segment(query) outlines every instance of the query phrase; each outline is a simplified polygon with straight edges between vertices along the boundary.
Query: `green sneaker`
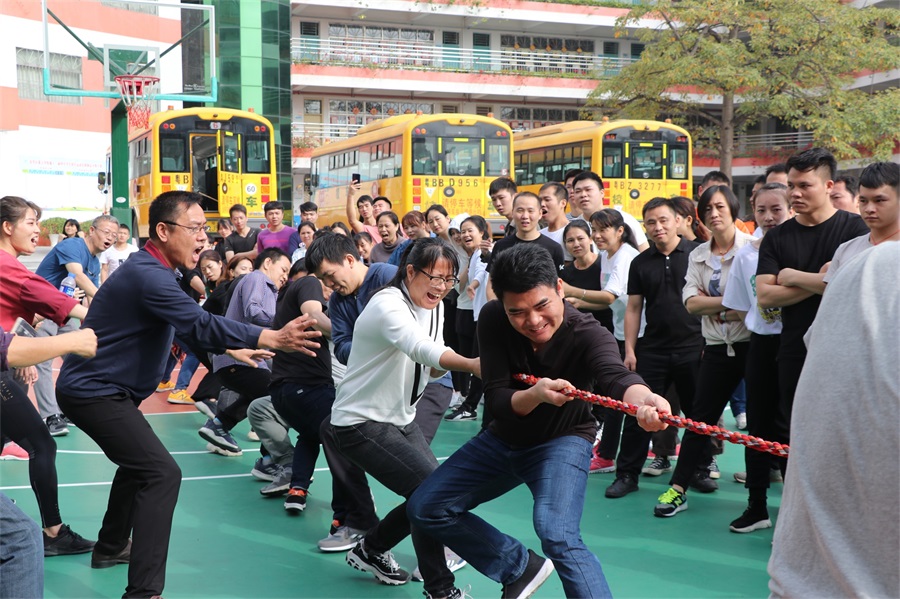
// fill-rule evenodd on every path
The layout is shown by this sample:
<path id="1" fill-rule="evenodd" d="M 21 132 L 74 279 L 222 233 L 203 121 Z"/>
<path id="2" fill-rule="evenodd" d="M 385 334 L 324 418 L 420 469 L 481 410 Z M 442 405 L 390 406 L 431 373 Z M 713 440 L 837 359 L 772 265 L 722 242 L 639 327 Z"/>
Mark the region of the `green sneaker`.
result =
<path id="1" fill-rule="evenodd" d="M 673 488 L 670 488 L 658 498 L 658 503 L 654 510 L 654 515 L 658 517 L 671 517 L 682 511 L 686 510 L 688 506 L 686 494 L 679 492 Z"/>

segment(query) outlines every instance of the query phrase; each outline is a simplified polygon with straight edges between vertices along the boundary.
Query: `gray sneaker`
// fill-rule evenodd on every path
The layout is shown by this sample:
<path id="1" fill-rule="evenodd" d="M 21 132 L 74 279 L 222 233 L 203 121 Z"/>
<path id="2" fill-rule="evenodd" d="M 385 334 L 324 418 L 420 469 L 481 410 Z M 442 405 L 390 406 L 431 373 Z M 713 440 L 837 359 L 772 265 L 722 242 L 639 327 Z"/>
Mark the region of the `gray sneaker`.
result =
<path id="1" fill-rule="evenodd" d="M 341 552 L 348 551 L 356 546 L 364 536 L 366 531 L 355 529 L 348 526 L 338 524 L 336 527 L 333 522 L 329 535 L 317 543 L 319 550 L 323 552 Z"/>
<path id="2" fill-rule="evenodd" d="M 279 497 L 287 494 L 291 487 L 292 470 L 292 466 L 279 466 L 278 470 L 273 479 L 269 484 L 260 489 L 260 494 L 266 497 Z"/>

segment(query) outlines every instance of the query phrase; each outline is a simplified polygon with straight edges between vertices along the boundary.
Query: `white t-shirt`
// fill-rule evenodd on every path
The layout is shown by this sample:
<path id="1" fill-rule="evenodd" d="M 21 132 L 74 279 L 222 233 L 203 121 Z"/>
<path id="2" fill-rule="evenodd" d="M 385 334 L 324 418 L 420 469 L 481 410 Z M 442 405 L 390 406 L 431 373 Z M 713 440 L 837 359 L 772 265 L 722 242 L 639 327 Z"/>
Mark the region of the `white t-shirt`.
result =
<path id="1" fill-rule="evenodd" d="M 461 290 L 457 288 L 459 295 L 456 301 L 456 305 L 457 309 L 466 310 L 473 310 L 473 303 L 464 289 Z M 458 256 L 459 264 L 459 271 L 468 270 L 469 262 L 469 255 L 463 250 L 461 254 Z M 480 255 L 480 250 L 475 253 Z"/>
<path id="2" fill-rule="evenodd" d="M 472 301 L 473 317 L 476 323 L 481 310 L 488 301 L 486 291 L 489 277 L 486 268 L 486 263 L 481 260 L 480 255 L 480 250 L 470 258 L 468 266 L 468 280 L 470 285 L 477 280 L 479 284 L 475 291 L 475 297 Z M 467 294 L 464 289 L 462 294 Z"/>
<path id="3" fill-rule="evenodd" d="M 115 245 L 111 246 L 99 255 L 99 261 L 101 265 L 108 264 L 108 275 L 110 275 L 133 253 L 140 250 L 129 242 L 124 250 L 118 250 Z"/>
<path id="4" fill-rule="evenodd" d="M 760 307 L 757 300 L 756 285 L 756 274 L 759 256 L 758 242 L 751 242 L 738 250 L 733 259 L 722 301 L 724 307 L 747 313 L 745 320 L 745 326 L 749 331 L 762 335 L 777 335 L 782 332 L 781 309 L 777 308 L 765 309 Z"/>
<path id="5" fill-rule="evenodd" d="M 565 225 L 559 229 L 551 232 L 548 227 L 540 229 L 540 234 L 544 235 L 556 242 L 560 245 L 563 251 L 565 261 L 569 262 L 573 261 L 573 257 L 567 250 L 565 244 L 564 237 Z"/>
<path id="6" fill-rule="evenodd" d="M 614 335 L 618 341 L 625 341 L 624 328 L 624 319 L 628 298 L 627 291 L 629 270 L 632 260 L 640 253 L 628 243 L 622 245 L 612 258 L 609 258 L 606 251 L 600 251 L 601 267 L 601 288 L 617 298 L 610 306 L 613 315 Z M 646 323 L 644 311 L 642 308 L 640 328 L 638 334 L 639 338 L 643 336 Z"/>
<path id="7" fill-rule="evenodd" d="M 871 242 L 871 234 L 866 234 L 845 242 L 838 247 L 833 256 L 828 269 L 825 274 L 823 279 L 825 283 L 829 283 L 834 277 L 838 269 L 860 253 L 874 246 Z"/>

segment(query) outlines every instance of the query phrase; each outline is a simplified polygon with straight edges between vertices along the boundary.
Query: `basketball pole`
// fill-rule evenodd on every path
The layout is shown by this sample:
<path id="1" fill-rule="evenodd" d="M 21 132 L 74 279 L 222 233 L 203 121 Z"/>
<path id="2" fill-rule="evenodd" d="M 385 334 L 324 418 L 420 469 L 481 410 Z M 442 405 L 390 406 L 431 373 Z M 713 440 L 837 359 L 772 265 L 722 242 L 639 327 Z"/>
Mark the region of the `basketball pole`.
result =
<path id="1" fill-rule="evenodd" d="M 110 112 L 111 118 L 110 160 L 111 178 L 111 215 L 133 230 L 133 220 L 129 202 L 130 197 L 128 163 L 129 152 L 128 143 L 128 123 L 127 112 L 124 102 L 120 100 L 115 102 Z M 132 230 L 132 237 L 139 238 L 141 232 Z"/>

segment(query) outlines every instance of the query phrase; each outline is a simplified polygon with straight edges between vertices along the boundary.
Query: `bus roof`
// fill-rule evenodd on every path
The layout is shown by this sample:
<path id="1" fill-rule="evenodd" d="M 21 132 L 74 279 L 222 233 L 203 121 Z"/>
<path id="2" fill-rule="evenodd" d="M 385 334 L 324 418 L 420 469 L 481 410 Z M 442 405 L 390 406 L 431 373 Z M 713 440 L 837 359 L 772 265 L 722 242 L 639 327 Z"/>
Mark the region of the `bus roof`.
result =
<path id="1" fill-rule="evenodd" d="M 268 120 L 263 115 L 253 112 L 228 108 L 212 107 L 193 107 L 195 108 L 177 109 L 179 110 L 171 109 L 154 113 L 150 116 L 148 129 L 152 129 L 156 125 L 171 119 L 186 116 L 194 116 L 201 119 L 208 120 L 229 120 L 236 116 L 247 118 L 271 125 Z"/>
<path id="2" fill-rule="evenodd" d="M 624 119 L 620 120 L 588 121 L 576 121 L 551 125 L 528 130 L 514 132 L 514 141 L 518 142 L 563 133 L 582 132 L 586 135 L 601 134 L 607 130 L 625 127 L 632 127 L 639 130 L 654 131 L 663 128 L 681 132 L 688 136 L 687 130 L 673 124 L 659 121 L 637 120 L 631 120 Z"/>
<path id="3" fill-rule="evenodd" d="M 364 143 L 402 134 L 420 125 L 438 121 L 445 121 L 457 125 L 468 125 L 476 123 L 485 123 L 494 125 L 502 129 L 510 130 L 507 124 L 491 117 L 468 114 L 446 113 L 436 114 L 408 114 L 398 115 L 376 121 L 361 127 L 353 137 L 334 141 L 314 149 L 312 153 L 312 158 L 349 148 L 354 148 Z"/>

